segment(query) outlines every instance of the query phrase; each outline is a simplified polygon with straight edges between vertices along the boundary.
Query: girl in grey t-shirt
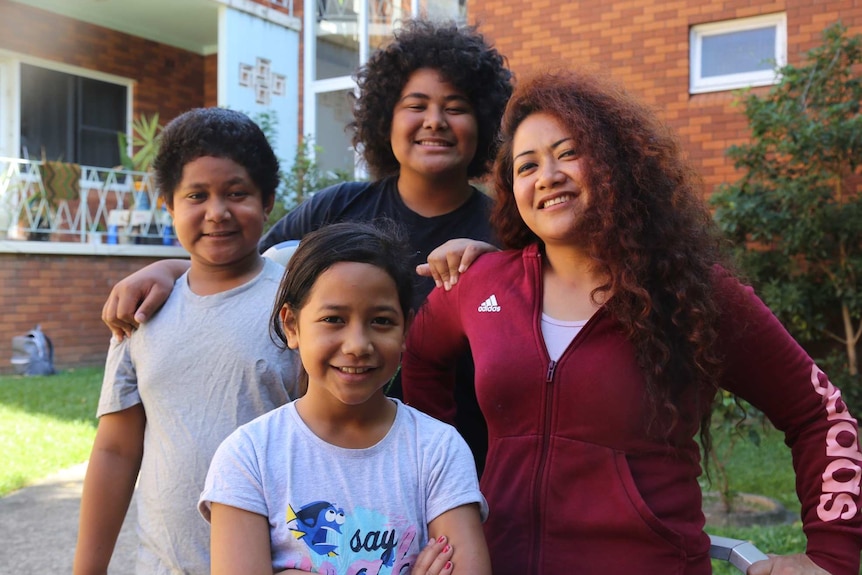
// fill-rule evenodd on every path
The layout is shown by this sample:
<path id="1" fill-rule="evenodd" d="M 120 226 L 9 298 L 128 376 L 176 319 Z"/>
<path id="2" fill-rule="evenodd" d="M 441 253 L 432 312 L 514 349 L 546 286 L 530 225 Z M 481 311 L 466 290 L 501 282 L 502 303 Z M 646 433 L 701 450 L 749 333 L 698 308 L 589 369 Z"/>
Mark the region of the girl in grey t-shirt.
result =
<path id="1" fill-rule="evenodd" d="M 397 234 L 365 223 L 333 224 L 307 235 L 290 261 L 272 313 L 271 330 L 289 348 L 298 350 L 307 379 L 307 392 L 301 398 L 241 427 L 223 442 L 213 458 L 198 509 L 212 524 L 212 573 L 251 573 L 294 572 L 396 574 L 411 572 L 490 574 L 490 563 L 481 526 L 488 509 L 479 490 L 474 461 L 465 442 L 452 427 L 384 395 L 386 385 L 397 373 L 411 316 L 412 270 Z"/>

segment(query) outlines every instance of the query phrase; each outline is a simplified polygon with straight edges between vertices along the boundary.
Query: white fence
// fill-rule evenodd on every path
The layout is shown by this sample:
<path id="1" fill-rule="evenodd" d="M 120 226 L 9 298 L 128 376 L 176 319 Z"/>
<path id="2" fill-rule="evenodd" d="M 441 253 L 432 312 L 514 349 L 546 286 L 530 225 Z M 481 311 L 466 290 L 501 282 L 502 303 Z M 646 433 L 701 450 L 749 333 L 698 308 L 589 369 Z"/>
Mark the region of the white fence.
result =
<path id="1" fill-rule="evenodd" d="M 160 201 L 150 173 L 91 167 L 59 162 L 44 162 L 0 157 L 0 239 L 39 241 L 118 244 L 177 245 L 170 217 Z"/>

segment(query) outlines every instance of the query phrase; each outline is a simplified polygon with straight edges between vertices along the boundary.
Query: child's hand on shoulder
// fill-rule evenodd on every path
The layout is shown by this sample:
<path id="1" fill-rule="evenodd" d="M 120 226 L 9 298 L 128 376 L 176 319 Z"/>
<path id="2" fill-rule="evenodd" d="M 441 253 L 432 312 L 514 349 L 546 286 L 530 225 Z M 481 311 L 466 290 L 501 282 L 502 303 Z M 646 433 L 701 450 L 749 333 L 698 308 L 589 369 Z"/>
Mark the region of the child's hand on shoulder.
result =
<path id="1" fill-rule="evenodd" d="M 415 272 L 419 275 L 432 278 L 435 282 L 436 287 L 441 287 L 448 291 L 456 284 L 459 278 L 478 257 L 484 253 L 499 251 L 498 248 L 486 242 L 464 238 L 457 238 L 446 242 L 432 251 L 427 258 L 427 263 L 418 265 Z"/>
<path id="2" fill-rule="evenodd" d="M 454 551 L 446 536 L 440 536 L 439 538 L 430 540 L 417 557 L 416 561 L 411 571 L 411 575 L 447 575 L 451 574 L 454 566 L 451 560 Z"/>

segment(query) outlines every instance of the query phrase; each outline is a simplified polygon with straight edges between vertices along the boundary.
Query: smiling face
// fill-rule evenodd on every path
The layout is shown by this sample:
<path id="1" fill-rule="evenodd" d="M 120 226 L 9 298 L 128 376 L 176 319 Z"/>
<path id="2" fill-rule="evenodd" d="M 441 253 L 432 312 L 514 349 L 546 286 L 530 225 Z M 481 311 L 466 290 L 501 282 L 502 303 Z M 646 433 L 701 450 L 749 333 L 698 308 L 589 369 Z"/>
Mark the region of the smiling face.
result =
<path id="1" fill-rule="evenodd" d="M 446 177 L 455 177 L 467 179 L 467 169 L 476 153 L 478 133 L 477 121 L 471 104 L 465 94 L 440 77 L 438 71 L 423 68 L 416 71 L 409 78 L 394 109 L 390 137 L 393 152 L 400 165 L 401 180 L 415 178 L 430 180 Z"/>
<path id="2" fill-rule="evenodd" d="M 265 206 L 260 191 L 250 178 L 245 168 L 230 159 L 208 156 L 202 156 L 184 165 L 181 179 L 173 194 L 173 207 L 169 208 L 177 236 L 183 247 L 190 253 L 193 265 L 221 268 L 240 265 L 245 261 L 255 261 L 258 257 L 257 244 L 263 230 L 263 225 L 272 206 L 272 198 Z"/>
<path id="3" fill-rule="evenodd" d="M 526 225 L 547 245 L 571 243 L 577 237 L 578 227 L 590 199 L 590 194 L 585 184 L 585 160 L 579 156 L 577 144 L 565 128 L 555 117 L 545 113 L 535 113 L 524 119 L 515 132 L 513 140 L 513 192 L 518 210 Z"/>
<path id="4" fill-rule="evenodd" d="M 338 262 L 318 276 L 304 304 L 297 313 L 285 306 L 280 313 L 289 348 L 298 350 L 309 379 L 306 398 L 341 409 L 345 406 L 359 406 L 374 398 L 384 400 L 383 387 L 396 372 L 404 346 L 406 325 L 395 282 L 384 270 L 371 264 L 352 262 Z"/>

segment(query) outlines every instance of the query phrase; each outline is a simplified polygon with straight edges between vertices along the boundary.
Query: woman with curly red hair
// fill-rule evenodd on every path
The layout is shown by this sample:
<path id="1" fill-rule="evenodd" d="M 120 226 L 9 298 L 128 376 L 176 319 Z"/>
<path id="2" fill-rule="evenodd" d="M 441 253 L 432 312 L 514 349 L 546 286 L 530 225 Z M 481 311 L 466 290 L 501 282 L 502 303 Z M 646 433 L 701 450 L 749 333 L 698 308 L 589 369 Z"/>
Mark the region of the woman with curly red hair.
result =
<path id="1" fill-rule="evenodd" d="M 793 453 L 807 544 L 806 554 L 770 558 L 751 567 L 749 575 L 775 573 L 858 574 L 862 533 L 858 429 L 835 387 L 756 296 L 730 273 L 696 177 L 682 158 L 675 139 L 652 112 L 597 76 L 575 72 L 544 73 L 518 85 L 504 113 L 501 145 L 494 171 L 497 200 L 491 220 L 506 251 L 481 256 L 450 290 L 434 290 L 419 314 L 409 335 L 403 369 L 405 401 L 446 421 L 453 416 L 451 361 L 469 347 L 476 365 L 476 394 L 489 428 L 489 449 L 481 487 L 491 509 L 485 528 L 495 574 L 606 573 L 710 574 L 709 538 L 703 531 L 698 433 L 708 449 L 710 413 L 718 388 L 727 389 L 760 408 L 785 435 Z"/>

